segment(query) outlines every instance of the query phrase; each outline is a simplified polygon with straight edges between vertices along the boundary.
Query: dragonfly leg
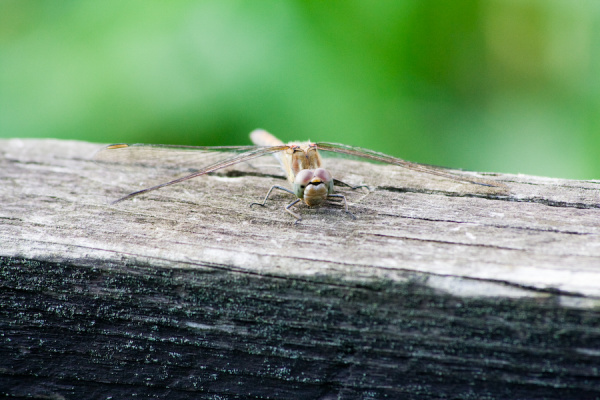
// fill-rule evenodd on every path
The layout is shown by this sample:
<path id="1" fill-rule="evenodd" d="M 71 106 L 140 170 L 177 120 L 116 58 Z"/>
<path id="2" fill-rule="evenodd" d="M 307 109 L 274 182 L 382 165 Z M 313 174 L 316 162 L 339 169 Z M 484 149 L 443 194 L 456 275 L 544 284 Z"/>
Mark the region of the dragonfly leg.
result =
<path id="1" fill-rule="evenodd" d="M 369 189 L 368 185 L 361 185 L 353 186 L 347 183 L 337 179 L 334 179 L 334 183 L 335 185 L 347 187 L 352 189 L 353 190 L 360 188 L 365 188 Z"/>
<path id="2" fill-rule="evenodd" d="M 296 221 L 293 223 L 296 224 L 303 219 L 296 213 L 290 210 L 291 207 L 299 202 L 301 200 L 298 198 L 284 208 L 289 213 L 296 218 Z"/>
<path id="3" fill-rule="evenodd" d="M 347 201 L 345 196 L 341 194 L 330 194 L 326 197 L 330 198 L 334 197 L 336 198 L 340 198 L 343 200 L 344 204 L 345 212 L 350 215 L 353 219 L 356 219 L 356 216 L 351 212 L 348 209 Z"/>
<path id="4" fill-rule="evenodd" d="M 359 185 L 355 186 L 351 186 L 352 191 L 353 190 L 361 188 L 367 188 L 367 190 L 369 190 L 369 186 L 367 185 Z"/>
<path id="5" fill-rule="evenodd" d="M 273 185 L 268 192 L 264 199 L 262 203 L 254 202 L 250 204 L 250 207 L 254 205 L 266 206 L 265 205 L 265 204 L 269 197 L 271 193 L 274 189 L 279 189 L 285 191 L 294 195 L 295 196 L 294 192 L 284 187 L 276 185 Z"/>

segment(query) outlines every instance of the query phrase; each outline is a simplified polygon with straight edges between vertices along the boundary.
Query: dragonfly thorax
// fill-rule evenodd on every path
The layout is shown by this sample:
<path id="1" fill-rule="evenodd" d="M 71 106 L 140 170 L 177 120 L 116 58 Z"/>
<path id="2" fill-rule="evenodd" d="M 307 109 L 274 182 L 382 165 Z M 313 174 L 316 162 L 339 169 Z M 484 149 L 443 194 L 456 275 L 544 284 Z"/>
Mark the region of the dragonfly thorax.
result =
<path id="1" fill-rule="evenodd" d="M 293 190 L 296 196 L 304 201 L 309 206 L 317 206 L 323 203 L 327 196 L 333 192 L 333 179 L 330 173 L 326 170 L 322 168 L 318 168 L 314 170 L 308 169 L 301 170 L 296 176 L 293 185 Z"/>

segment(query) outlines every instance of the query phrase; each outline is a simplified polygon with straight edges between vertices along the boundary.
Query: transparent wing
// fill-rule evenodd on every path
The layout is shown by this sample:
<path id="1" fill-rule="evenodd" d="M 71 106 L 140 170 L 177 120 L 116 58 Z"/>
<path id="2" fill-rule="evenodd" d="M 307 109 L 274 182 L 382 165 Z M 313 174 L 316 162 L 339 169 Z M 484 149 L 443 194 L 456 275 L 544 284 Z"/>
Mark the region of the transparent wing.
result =
<path id="1" fill-rule="evenodd" d="M 502 183 L 485 179 L 458 175 L 433 166 L 410 162 L 388 155 L 371 150 L 342 144 L 321 142 L 315 144 L 319 150 L 343 154 L 367 159 L 379 162 L 396 165 L 412 170 L 439 176 L 456 181 L 480 185 L 490 187 L 506 189 Z"/>
<path id="2" fill-rule="evenodd" d="M 214 163 L 220 160 L 226 159 L 240 153 L 256 150 L 259 146 L 192 146 L 145 144 L 112 144 L 101 149 L 92 157 L 95 161 L 112 167 L 126 169 L 131 166 L 173 169 L 178 168 L 196 168 Z"/>
<path id="3" fill-rule="evenodd" d="M 95 154 L 94 160 L 101 162 L 106 162 L 112 165 L 133 165 L 146 167 L 165 166 L 172 166 L 176 164 L 185 164 L 189 166 L 191 161 L 196 160 L 204 166 L 192 173 L 179 178 L 134 192 L 112 202 L 112 204 L 167 186 L 178 183 L 243 162 L 248 161 L 269 154 L 278 152 L 287 149 L 289 145 L 269 146 L 213 146 L 207 147 L 191 146 L 134 144 L 116 144 L 107 146 Z M 207 160 L 211 160 L 211 156 L 219 160 L 213 162 L 206 166 Z"/>

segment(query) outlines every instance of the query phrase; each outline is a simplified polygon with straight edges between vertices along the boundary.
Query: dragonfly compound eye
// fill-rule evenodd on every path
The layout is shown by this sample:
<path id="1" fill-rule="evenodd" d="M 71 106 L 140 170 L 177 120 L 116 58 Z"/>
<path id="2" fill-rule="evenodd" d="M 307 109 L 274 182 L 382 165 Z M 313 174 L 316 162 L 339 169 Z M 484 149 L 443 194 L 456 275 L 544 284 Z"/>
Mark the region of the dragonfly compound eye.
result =
<path id="1" fill-rule="evenodd" d="M 331 174 L 328 170 L 321 168 L 317 168 L 314 172 L 314 177 L 319 179 L 324 183 L 327 188 L 328 193 L 331 194 L 334 192 L 334 182 L 333 178 Z"/>
<path id="2" fill-rule="evenodd" d="M 302 186 L 306 186 L 312 180 L 314 176 L 314 172 L 315 171 L 306 169 L 301 171 L 296 175 L 294 183 Z"/>
<path id="3" fill-rule="evenodd" d="M 294 180 L 293 187 L 294 192 L 297 197 L 302 198 L 304 194 L 304 190 L 309 183 L 310 183 L 313 178 L 314 174 L 312 170 L 305 169 L 300 171 L 296 176 Z"/>
<path id="4" fill-rule="evenodd" d="M 326 183 L 327 183 L 333 179 L 331 173 L 325 169 L 321 168 L 319 168 L 314 171 L 314 177 L 318 178 L 322 181 Z"/>

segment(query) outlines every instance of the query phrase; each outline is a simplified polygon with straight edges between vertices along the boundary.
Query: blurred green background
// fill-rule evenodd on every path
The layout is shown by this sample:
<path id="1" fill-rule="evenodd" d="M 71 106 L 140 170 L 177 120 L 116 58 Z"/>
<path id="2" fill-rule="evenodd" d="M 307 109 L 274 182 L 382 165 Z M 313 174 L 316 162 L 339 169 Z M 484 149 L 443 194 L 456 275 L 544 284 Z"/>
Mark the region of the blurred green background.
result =
<path id="1" fill-rule="evenodd" d="M 134 142 L 208 145 L 249 144 L 248 132 L 261 126 L 285 140 L 304 140 L 340 142 L 382 151 L 412 161 L 476 170 L 531 174 L 580 179 L 600 179 L 600 0 L 368 0 L 326 1 L 237 0 L 160 2 L 156 1 L 52 1 L 0 0 L 0 137 L 46 137 L 104 142 Z"/>

